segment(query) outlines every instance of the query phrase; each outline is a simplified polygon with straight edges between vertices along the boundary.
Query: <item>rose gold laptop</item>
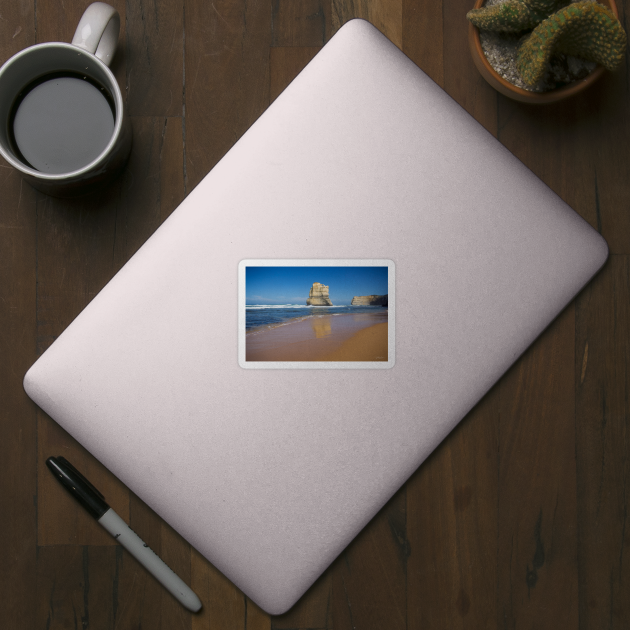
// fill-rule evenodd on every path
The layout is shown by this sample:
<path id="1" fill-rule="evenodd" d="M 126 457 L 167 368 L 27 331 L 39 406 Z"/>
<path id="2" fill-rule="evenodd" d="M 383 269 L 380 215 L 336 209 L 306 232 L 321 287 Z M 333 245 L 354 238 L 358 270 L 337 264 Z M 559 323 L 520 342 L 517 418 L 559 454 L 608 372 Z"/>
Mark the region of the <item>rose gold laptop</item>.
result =
<path id="1" fill-rule="evenodd" d="M 594 230 L 368 22 L 356 20 L 345 25 L 160 228 L 30 369 L 23 382 L 28 395 L 262 608 L 275 615 L 289 609 L 441 441 L 602 266 L 608 256 L 606 242 Z M 305 305 L 312 287 L 320 304 Z"/>

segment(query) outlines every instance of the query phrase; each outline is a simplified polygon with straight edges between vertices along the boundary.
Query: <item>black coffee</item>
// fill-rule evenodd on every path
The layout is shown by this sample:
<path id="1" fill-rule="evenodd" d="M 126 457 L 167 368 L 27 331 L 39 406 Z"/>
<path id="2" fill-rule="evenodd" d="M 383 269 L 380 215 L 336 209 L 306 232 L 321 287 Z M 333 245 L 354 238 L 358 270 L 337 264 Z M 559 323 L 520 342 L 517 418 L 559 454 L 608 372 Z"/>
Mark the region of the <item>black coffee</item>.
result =
<path id="1" fill-rule="evenodd" d="M 41 78 L 27 86 L 18 97 L 14 106 L 11 129 L 16 152 L 21 159 L 33 168 L 44 173 L 57 174 L 72 172 L 84 167 L 98 157 L 106 147 L 112 137 L 114 129 L 114 109 L 111 97 L 105 88 L 80 75 L 68 74 L 56 74 Z"/>

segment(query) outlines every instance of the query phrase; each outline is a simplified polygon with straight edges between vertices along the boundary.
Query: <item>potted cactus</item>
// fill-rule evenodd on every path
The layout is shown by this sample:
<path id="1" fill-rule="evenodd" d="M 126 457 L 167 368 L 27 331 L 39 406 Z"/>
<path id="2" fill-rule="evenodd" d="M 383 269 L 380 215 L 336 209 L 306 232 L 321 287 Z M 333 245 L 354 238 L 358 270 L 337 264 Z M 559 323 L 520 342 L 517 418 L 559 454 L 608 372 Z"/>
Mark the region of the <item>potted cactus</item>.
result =
<path id="1" fill-rule="evenodd" d="M 582 0 L 568 4 L 566 0 L 487 0 L 477 0 L 475 8 L 468 13 L 470 46 L 474 61 L 482 76 L 498 91 L 517 100 L 542 103 L 556 101 L 581 91 L 594 82 L 604 71 L 617 69 L 624 58 L 627 41 L 626 35 L 617 17 L 617 10 L 613 0 L 605 0 L 606 6 L 592 0 Z M 491 48 L 497 44 L 502 51 L 511 49 L 511 55 L 502 55 L 498 63 Z"/>

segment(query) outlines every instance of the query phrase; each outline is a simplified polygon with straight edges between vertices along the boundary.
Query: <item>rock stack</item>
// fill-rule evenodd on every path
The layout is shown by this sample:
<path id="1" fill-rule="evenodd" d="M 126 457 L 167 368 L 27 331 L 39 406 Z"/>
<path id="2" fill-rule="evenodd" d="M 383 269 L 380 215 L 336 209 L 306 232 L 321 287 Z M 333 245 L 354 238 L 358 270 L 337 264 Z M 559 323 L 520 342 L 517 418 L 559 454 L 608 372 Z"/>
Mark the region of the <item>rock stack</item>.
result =
<path id="1" fill-rule="evenodd" d="M 351 305 L 378 306 L 388 306 L 388 295 L 370 295 L 368 296 L 357 296 L 353 297 Z"/>
<path id="2" fill-rule="evenodd" d="M 306 301 L 306 305 L 311 306 L 333 306 L 333 305 L 329 297 L 329 287 L 315 281 L 310 290 L 309 297 Z"/>

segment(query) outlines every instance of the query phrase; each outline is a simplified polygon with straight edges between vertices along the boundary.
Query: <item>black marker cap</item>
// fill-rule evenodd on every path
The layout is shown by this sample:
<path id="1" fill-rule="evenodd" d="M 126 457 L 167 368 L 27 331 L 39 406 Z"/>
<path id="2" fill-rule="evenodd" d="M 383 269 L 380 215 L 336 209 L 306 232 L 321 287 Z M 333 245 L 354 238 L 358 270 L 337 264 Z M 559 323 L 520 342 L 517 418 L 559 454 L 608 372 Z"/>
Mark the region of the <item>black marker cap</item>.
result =
<path id="1" fill-rule="evenodd" d="M 60 482 L 72 495 L 94 518 L 98 519 L 109 509 L 109 505 L 105 502 L 104 497 L 76 468 L 62 456 L 48 458 L 46 464 L 51 471 Z"/>

